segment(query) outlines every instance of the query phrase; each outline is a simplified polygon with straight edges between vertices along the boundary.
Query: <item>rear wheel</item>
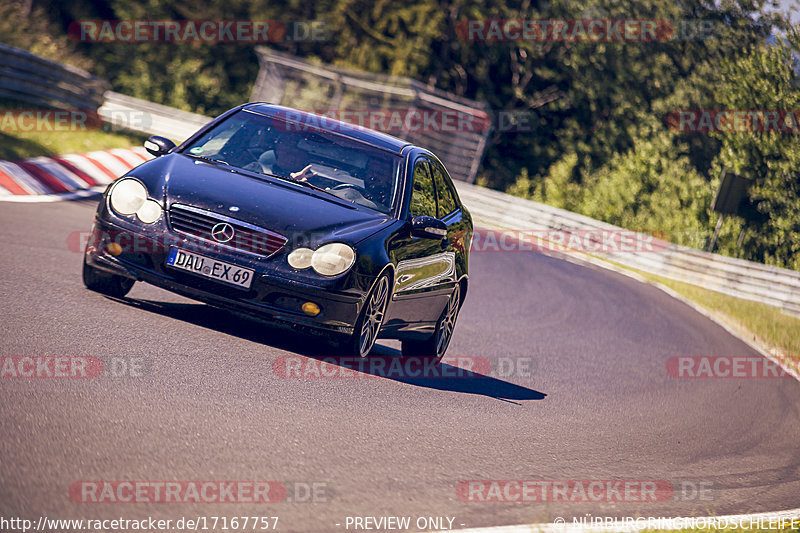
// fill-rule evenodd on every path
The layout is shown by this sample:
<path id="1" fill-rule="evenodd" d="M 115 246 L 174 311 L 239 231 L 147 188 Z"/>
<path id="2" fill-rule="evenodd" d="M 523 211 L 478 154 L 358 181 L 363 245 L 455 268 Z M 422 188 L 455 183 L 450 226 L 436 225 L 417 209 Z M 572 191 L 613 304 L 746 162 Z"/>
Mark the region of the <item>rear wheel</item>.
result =
<path id="1" fill-rule="evenodd" d="M 125 296 L 134 285 L 135 280 L 102 271 L 88 264 L 84 255 L 83 268 L 83 281 L 85 286 L 91 290 L 106 295 L 120 298 Z"/>
<path id="2" fill-rule="evenodd" d="M 382 326 L 389 299 L 389 279 L 388 275 L 383 275 L 379 279 L 368 296 L 361 314 L 356 322 L 352 336 L 346 342 L 347 351 L 363 358 L 369 354 L 374 345 Z"/>
<path id="3" fill-rule="evenodd" d="M 402 341 L 402 355 L 408 357 L 415 357 L 432 359 L 436 365 L 441 361 L 449 345 L 455 326 L 461 302 L 461 291 L 460 284 L 456 284 L 452 294 L 439 319 L 434 334 L 428 339 L 424 341 Z"/>

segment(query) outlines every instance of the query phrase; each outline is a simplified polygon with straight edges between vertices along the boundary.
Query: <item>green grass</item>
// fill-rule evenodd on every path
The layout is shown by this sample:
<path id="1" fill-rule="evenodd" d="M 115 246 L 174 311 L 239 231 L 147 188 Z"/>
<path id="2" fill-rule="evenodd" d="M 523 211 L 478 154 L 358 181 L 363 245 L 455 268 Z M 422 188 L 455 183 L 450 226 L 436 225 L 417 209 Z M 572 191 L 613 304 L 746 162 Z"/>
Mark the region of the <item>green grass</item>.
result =
<path id="1" fill-rule="evenodd" d="M 79 132 L 28 132 L 0 133 L 0 160 L 19 160 L 37 156 L 50 156 L 71 153 L 78 153 L 115 148 L 128 148 L 132 146 L 141 146 L 147 136 L 130 133 L 112 132 L 98 130 Z"/>
<path id="2" fill-rule="evenodd" d="M 647 279 L 664 285 L 711 312 L 753 340 L 791 359 L 796 363 L 800 363 L 800 319 L 783 313 L 775 307 L 730 296 L 693 285 L 669 279 L 635 269 L 616 264 L 616 266 L 635 272 Z"/>
<path id="3" fill-rule="evenodd" d="M 132 146 L 142 146 L 147 135 L 117 129 L 111 130 L 111 125 L 105 124 L 101 128 L 84 131 L 34 131 L 0 130 L 0 160 L 19 160 L 39 156 L 51 156 L 72 153 L 78 153 L 115 148 L 128 148 Z M 7 112 L 38 110 L 37 106 L 2 98 L 0 98 L 0 112 Z"/>

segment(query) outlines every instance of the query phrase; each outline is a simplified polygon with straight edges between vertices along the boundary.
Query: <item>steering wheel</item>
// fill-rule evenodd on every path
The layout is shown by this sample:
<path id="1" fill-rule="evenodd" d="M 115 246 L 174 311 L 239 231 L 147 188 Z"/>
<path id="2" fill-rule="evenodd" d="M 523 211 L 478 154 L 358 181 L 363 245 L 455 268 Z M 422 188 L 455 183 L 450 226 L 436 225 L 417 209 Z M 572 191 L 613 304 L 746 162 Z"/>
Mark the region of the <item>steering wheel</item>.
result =
<path id="1" fill-rule="evenodd" d="M 257 161 L 253 161 L 242 167 L 243 169 L 256 172 L 261 172 L 265 171 L 265 168 Z"/>
<path id="2" fill-rule="evenodd" d="M 257 159 L 266 152 L 262 149 L 257 147 L 249 147 L 244 150 L 244 151 L 255 159 Z"/>
<path id="3" fill-rule="evenodd" d="M 335 191 L 338 190 L 342 190 L 347 188 L 351 188 L 356 190 L 356 191 L 360 193 L 360 188 L 352 184 L 348 183 L 341 183 L 341 184 L 334 186 L 331 190 Z"/>
<path id="4" fill-rule="evenodd" d="M 379 207 L 376 203 L 365 196 L 359 187 L 348 183 L 342 183 L 330 189 L 330 192 L 345 199 L 361 205 L 377 209 Z M 347 192 L 345 192 L 350 190 L 354 191 L 360 198 L 361 202 L 355 198 L 347 196 Z M 340 194 L 336 194 L 338 190 L 343 192 Z"/>

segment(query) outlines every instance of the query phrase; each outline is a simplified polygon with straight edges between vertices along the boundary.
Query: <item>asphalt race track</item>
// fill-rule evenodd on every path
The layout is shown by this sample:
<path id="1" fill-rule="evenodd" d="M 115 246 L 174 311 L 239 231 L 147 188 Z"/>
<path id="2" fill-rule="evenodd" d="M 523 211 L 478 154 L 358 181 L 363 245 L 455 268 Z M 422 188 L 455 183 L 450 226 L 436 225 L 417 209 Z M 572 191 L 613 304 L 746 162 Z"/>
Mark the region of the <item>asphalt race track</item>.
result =
<path id="1" fill-rule="evenodd" d="M 275 375 L 283 363 L 316 364 L 331 349 L 325 342 L 255 322 L 139 283 L 124 300 L 115 301 L 84 289 L 80 273 L 82 256 L 67 245 L 69 234 L 90 229 L 95 200 L 41 204 L 0 203 L 2 356 L 84 356 L 135 363 L 137 370 L 89 379 L 0 379 L 0 515 L 30 518 L 114 518 L 226 516 L 279 516 L 279 532 L 347 531 L 347 516 L 451 517 L 455 528 L 551 521 L 557 516 L 703 516 L 800 508 L 800 384 L 791 378 L 682 379 L 669 376 L 666 361 L 675 356 L 757 356 L 755 352 L 714 323 L 655 288 L 614 273 L 532 253 L 473 253 L 470 290 L 446 361 L 489 361 L 491 369 L 454 377 L 381 377 L 357 371 L 346 377 L 302 378 Z M 279 503 L 78 503 L 70 496 L 70 486 L 83 480 L 131 481 L 280 481 L 290 491 Z M 568 501 L 472 502 L 456 489 L 466 480 L 655 480 L 673 487 L 673 493 L 656 501 Z M 397 344 L 385 342 L 378 350 L 384 358 L 399 356 Z"/>

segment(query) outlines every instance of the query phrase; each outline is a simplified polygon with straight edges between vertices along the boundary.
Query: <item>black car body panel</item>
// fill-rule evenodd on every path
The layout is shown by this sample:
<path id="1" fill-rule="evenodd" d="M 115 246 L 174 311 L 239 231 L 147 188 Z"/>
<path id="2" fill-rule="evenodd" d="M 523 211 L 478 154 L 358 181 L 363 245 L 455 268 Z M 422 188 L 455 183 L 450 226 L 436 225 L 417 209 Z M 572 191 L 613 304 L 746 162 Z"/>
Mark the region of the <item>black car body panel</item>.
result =
<path id="1" fill-rule="evenodd" d="M 375 281 L 385 273 L 391 277 L 391 296 L 380 336 L 404 339 L 429 338 L 456 283 L 461 283 L 464 294 L 468 283 L 468 257 L 472 222 L 468 211 L 460 202 L 445 169 L 431 152 L 383 134 L 337 122 L 332 132 L 320 130 L 316 133 L 333 136 L 308 141 L 320 143 L 343 138 L 350 149 L 363 145 L 365 154 L 396 162 L 395 183 L 381 185 L 383 192 L 394 186 L 391 206 L 367 199 L 367 181 L 354 178 L 368 168 L 356 161 L 349 174 L 335 170 L 363 187 L 344 182 L 338 195 L 357 188 L 361 204 L 285 178 L 211 160 L 194 144 L 236 113 L 248 113 L 276 121 L 316 116 L 268 104 L 245 104 L 218 117 L 169 153 L 148 161 L 125 174 L 143 183 L 149 197 L 160 205 L 164 213 L 155 223 L 143 223 L 134 215 L 119 215 L 111 205 L 110 184 L 98 206 L 93 233 L 86 252 L 86 263 L 99 270 L 149 283 L 201 301 L 263 318 L 350 335 Z M 440 217 L 444 227 L 441 239 L 412 236 L 411 227 L 415 169 L 423 159 L 430 168 L 430 181 L 434 181 L 433 165 L 446 175 L 447 201 L 419 204 L 432 212 L 445 203 L 456 208 Z M 165 263 L 172 247 L 197 253 L 204 257 L 253 271 L 252 284 L 245 288 L 177 269 Z M 355 251 L 354 264 L 341 274 L 328 276 L 317 273 L 314 268 L 292 268 L 287 256 L 299 247 L 315 250 L 326 243 L 343 243 Z M 246 241 L 217 242 L 211 232 L 218 224 L 227 225 Z M 301 309 L 304 302 L 315 302 L 322 312 L 311 317 Z M 269 130 L 279 140 L 280 132 Z M 121 246 L 108 248 L 113 241 Z M 274 147 L 274 158 L 281 153 Z"/>

